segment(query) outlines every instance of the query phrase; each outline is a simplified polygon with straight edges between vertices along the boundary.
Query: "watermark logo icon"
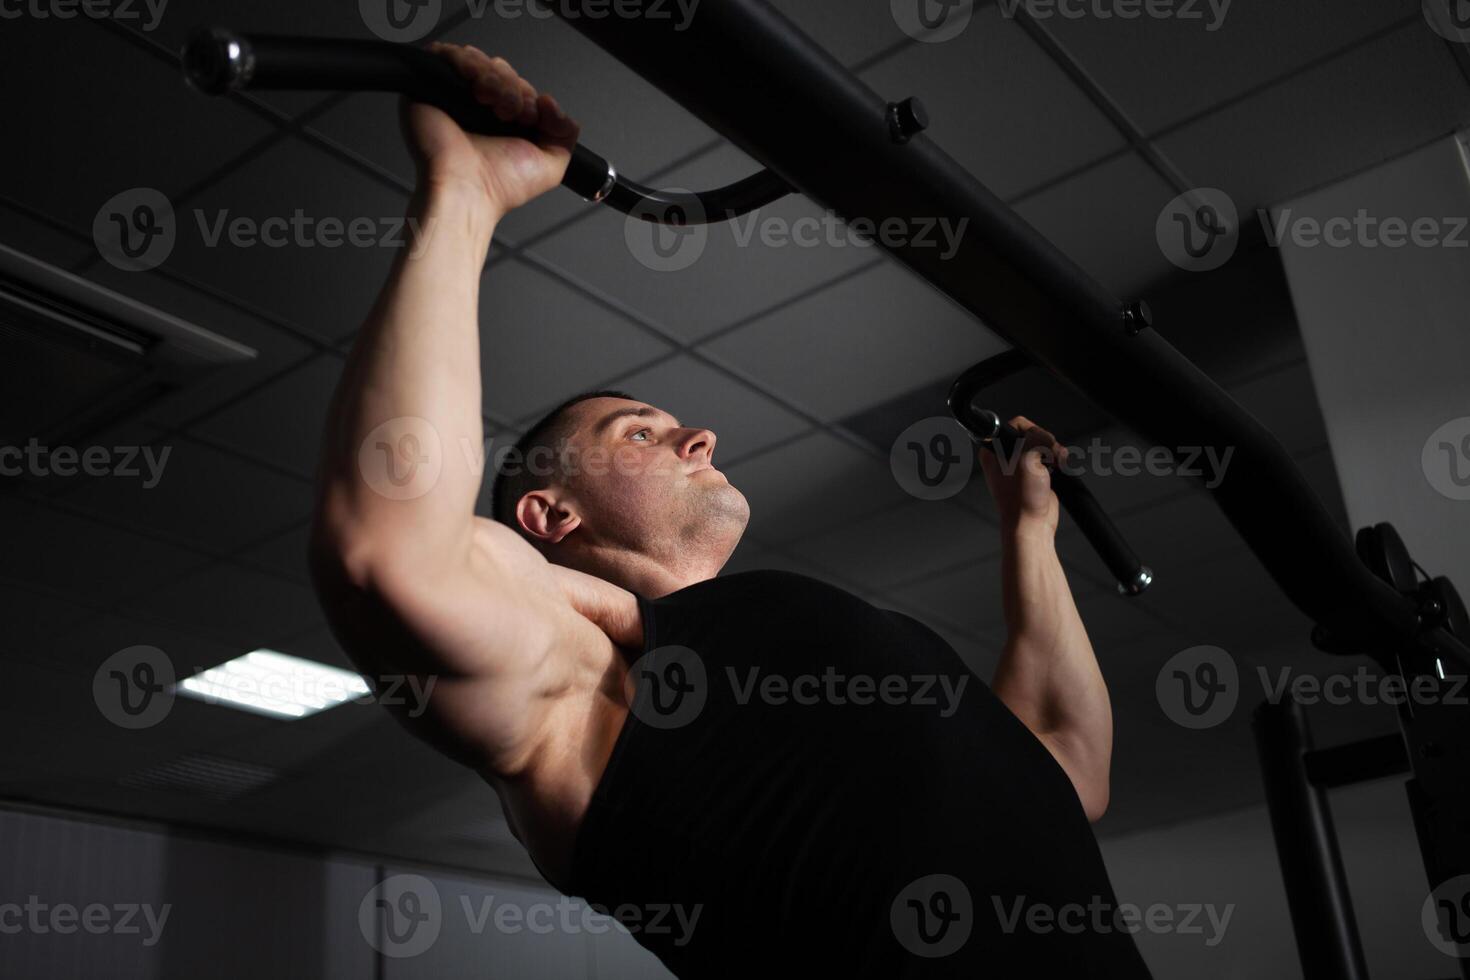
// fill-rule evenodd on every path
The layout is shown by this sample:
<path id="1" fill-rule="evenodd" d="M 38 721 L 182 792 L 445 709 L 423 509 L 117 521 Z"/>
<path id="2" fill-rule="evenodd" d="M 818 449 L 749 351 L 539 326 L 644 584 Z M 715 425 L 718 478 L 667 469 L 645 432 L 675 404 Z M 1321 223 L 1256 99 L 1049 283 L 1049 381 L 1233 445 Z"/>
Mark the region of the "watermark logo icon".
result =
<path id="1" fill-rule="evenodd" d="M 706 668 L 699 654 L 688 647 L 670 645 L 653 649 L 641 657 L 631 666 L 625 682 L 625 698 L 633 715 L 651 727 L 664 730 L 682 727 L 694 721 L 702 711 L 709 696 L 709 681 Z"/>
<path id="2" fill-rule="evenodd" d="M 437 889 L 429 879 L 416 874 L 398 874 L 387 877 L 367 892 L 359 906 L 358 921 L 362 934 L 372 948 L 390 958 L 406 958 L 416 956 L 428 950 L 438 938 L 442 925 L 442 903 Z"/>
<path id="3" fill-rule="evenodd" d="M 1458 958 L 1470 957 L 1470 875 L 1459 875 L 1445 881 L 1432 891 L 1421 909 L 1421 923 L 1430 942 L 1445 955 Z"/>
<path id="4" fill-rule="evenodd" d="M 99 667 L 93 677 L 93 697 L 98 709 L 107 720 L 124 729 L 135 730 L 151 727 L 164 720 L 172 708 L 174 697 L 175 670 L 170 658 L 159 648 L 146 645 L 127 647 L 111 655 Z"/>
<path id="5" fill-rule="evenodd" d="M 973 0 L 890 0 L 890 9 L 893 19 L 899 28 L 911 38 L 927 43 L 938 43 L 953 39 L 963 32 L 969 24 L 974 12 Z"/>
<path id="6" fill-rule="evenodd" d="M 1194 272 L 1210 271 L 1224 265 L 1235 254 L 1239 238 L 1239 215 L 1233 200 L 1223 191 L 1213 188 L 1197 188 L 1180 195 L 1169 202 L 1160 213 L 1156 222 L 1156 240 L 1166 258 L 1177 267 Z"/>
<path id="7" fill-rule="evenodd" d="M 658 221 L 649 221 L 630 215 L 625 218 L 624 227 L 625 242 L 631 254 L 643 266 L 657 272 L 677 272 L 689 268 L 701 257 L 708 243 L 709 231 L 703 211 L 696 200 L 691 198 L 683 202 L 665 205 L 657 212 Z M 676 193 L 688 193 L 682 189 L 673 188 Z"/>
<path id="8" fill-rule="evenodd" d="M 1470 43 L 1470 0 L 1423 0 L 1422 7 L 1423 14 L 1431 29 L 1447 40 L 1459 43 Z"/>
<path id="9" fill-rule="evenodd" d="M 1156 677 L 1156 697 L 1166 716 L 1182 727 L 1199 730 L 1213 727 L 1227 720 L 1234 711 L 1240 695 L 1238 666 L 1228 652 L 1216 646 L 1200 645 L 1177 653 L 1164 664 Z"/>
<path id="10" fill-rule="evenodd" d="M 95 246 L 104 260 L 118 269 L 131 272 L 146 271 L 157 267 L 167 260 L 175 245 L 177 237 L 177 224 L 172 204 L 164 194 L 154 188 L 138 187 L 118 193 L 103 204 L 94 217 L 93 236 Z"/>
<path id="11" fill-rule="evenodd" d="M 427 36 L 438 23 L 442 9 L 442 0 L 359 0 L 359 12 L 365 26 L 375 35 L 384 40 L 397 43 L 413 43 Z"/>
<path id="12" fill-rule="evenodd" d="M 443 467 L 443 454 L 438 432 L 427 420 L 417 417 L 399 417 L 380 424 L 368 434 L 360 445 L 358 457 L 360 471 L 371 489 L 383 496 L 395 500 L 415 499 L 429 493 L 437 483 Z"/>
<path id="13" fill-rule="evenodd" d="M 934 416 L 912 424 L 898 436 L 890 450 L 890 467 L 896 481 L 908 493 L 920 499 L 930 501 L 946 499 L 960 492 L 969 481 L 975 464 L 975 451 L 969 433 L 952 417 Z"/>
<path id="14" fill-rule="evenodd" d="M 910 953 L 925 958 L 938 958 L 950 955 L 959 950 L 969 938 L 974 926 L 974 906 L 969 890 L 959 878 L 945 874 L 932 874 L 913 881 L 900 892 L 890 906 L 890 924 L 896 938 Z"/>
<path id="15" fill-rule="evenodd" d="M 1449 421 L 1434 431 L 1425 442 L 1421 456 L 1422 469 L 1432 488 L 1446 498 L 1459 501 L 1470 500 L 1470 417 L 1461 417 Z"/>

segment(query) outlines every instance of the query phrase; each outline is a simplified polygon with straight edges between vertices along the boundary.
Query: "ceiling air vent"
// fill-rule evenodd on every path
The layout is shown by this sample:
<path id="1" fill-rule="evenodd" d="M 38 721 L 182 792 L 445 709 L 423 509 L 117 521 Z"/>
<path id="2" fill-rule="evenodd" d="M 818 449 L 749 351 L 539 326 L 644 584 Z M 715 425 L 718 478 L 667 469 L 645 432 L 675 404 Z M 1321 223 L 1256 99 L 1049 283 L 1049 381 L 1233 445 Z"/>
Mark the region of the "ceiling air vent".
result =
<path id="1" fill-rule="evenodd" d="M 256 351 L 0 244 L 0 386 L 0 444 L 17 445 L 32 438 L 49 443 L 65 443 L 139 411 L 153 401 L 195 381 L 213 368 L 254 359 Z"/>
<path id="2" fill-rule="evenodd" d="M 132 788 L 156 789 L 176 791 L 220 801 L 234 800 L 278 781 L 282 771 L 269 767 L 201 753 L 196 753 L 144 769 L 120 779 L 122 785 Z"/>

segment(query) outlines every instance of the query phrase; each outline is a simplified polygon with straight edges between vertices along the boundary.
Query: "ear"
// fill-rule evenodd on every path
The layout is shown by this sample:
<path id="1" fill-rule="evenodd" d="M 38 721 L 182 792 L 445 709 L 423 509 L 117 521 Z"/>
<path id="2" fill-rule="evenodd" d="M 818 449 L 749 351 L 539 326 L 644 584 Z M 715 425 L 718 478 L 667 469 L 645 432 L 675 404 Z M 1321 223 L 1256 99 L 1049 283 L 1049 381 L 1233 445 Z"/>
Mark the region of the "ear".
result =
<path id="1" fill-rule="evenodd" d="M 515 513 L 518 522 L 523 529 L 541 544 L 558 544 L 579 527 L 582 519 L 550 490 L 530 491 L 518 500 Z"/>

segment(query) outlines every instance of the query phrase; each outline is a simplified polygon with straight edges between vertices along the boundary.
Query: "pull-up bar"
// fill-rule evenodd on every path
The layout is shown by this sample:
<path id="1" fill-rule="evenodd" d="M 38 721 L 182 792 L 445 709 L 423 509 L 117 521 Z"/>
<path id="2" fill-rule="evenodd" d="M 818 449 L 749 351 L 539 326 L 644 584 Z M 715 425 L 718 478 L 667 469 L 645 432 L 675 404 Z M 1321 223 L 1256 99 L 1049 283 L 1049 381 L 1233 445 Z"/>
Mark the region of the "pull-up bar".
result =
<path id="1" fill-rule="evenodd" d="M 954 254 L 884 235 L 883 248 L 1114 417 L 1163 447 L 1234 448 L 1233 466 L 1212 491 L 1222 510 L 1289 598 L 1334 637 L 1351 638 L 1386 665 L 1407 646 L 1462 669 L 1470 663 L 1465 645 L 1443 629 L 1422 627 L 1415 603 L 1386 585 L 1366 567 L 1279 442 L 1198 368 L 1142 322 L 1136 309 L 1114 297 L 1018 216 L 922 132 L 895 138 L 889 104 L 764 0 L 704 0 L 686 23 L 648 17 L 591 16 L 584 8 L 598 0 L 565 0 L 554 7 L 573 26 L 801 192 L 851 222 L 862 218 L 881 228 L 883 220 L 969 222 Z"/>

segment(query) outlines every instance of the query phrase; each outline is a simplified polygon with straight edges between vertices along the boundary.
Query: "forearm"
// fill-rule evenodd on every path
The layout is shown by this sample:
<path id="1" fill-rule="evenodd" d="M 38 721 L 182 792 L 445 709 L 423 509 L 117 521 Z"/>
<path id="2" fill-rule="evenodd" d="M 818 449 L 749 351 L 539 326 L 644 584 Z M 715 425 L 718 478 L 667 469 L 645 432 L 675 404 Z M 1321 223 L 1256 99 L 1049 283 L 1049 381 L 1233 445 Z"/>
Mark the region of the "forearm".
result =
<path id="1" fill-rule="evenodd" d="M 494 213 L 468 190 L 433 183 L 415 193 L 409 214 L 419 230 L 415 243 L 398 254 L 393 271 L 357 338 L 330 408 L 323 453 L 318 524 L 336 534 L 351 536 L 357 545 L 376 540 L 396 554 L 448 555 L 466 543 L 482 475 L 474 464 L 483 441 L 478 316 L 479 284 L 494 228 Z M 385 483 L 391 459 L 393 478 L 406 484 Z"/>
<path id="2" fill-rule="evenodd" d="M 1112 743 L 1112 718 L 1107 689 L 1055 549 L 1052 528 L 1021 526 L 1004 533 L 1002 552 L 1002 594 L 1008 637 L 992 685 L 999 698 L 1051 749 L 1076 784 L 1091 817 L 1105 807 Z"/>

